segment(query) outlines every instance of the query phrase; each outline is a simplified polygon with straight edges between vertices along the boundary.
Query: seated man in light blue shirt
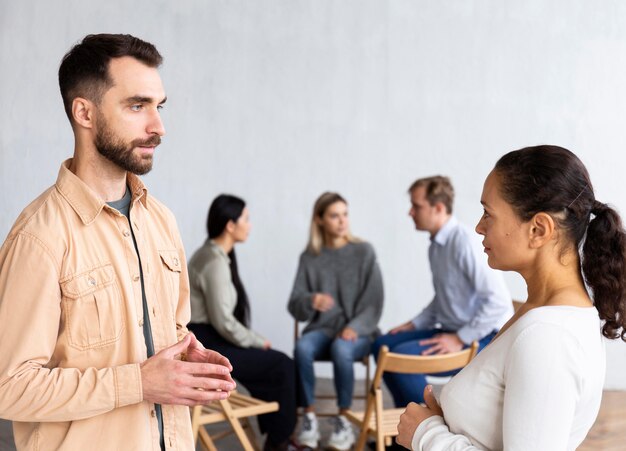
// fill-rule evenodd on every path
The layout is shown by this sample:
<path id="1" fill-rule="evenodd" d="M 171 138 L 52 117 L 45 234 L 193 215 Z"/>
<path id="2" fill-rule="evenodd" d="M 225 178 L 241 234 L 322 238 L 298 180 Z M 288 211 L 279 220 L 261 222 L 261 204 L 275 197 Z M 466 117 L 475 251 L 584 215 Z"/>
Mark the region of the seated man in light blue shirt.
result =
<path id="1" fill-rule="evenodd" d="M 410 214 L 417 230 L 425 231 L 430 234 L 429 258 L 435 294 L 429 305 L 413 319 L 393 329 L 387 334 L 378 338 L 372 347 L 372 352 L 376 358 L 381 346 L 386 344 L 392 352 L 415 355 L 443 354 L 458 351 L 469 346 L 473 340 L 479 341 L 479 351 L 487 345 L 513 313 L 511 297 L 500 274 L 489 267 L 477 234 L 461 224 L 452 214 L 454 190 L 448 177 L 434 176 L 416 180 L 409 189 L 411 200 Z M 404 407 L 410 402 L 424 402 L 423 393 L 426 383 L 425 375 L 384 373 L 384 381 L 392 394 L 396 407 Z"/>

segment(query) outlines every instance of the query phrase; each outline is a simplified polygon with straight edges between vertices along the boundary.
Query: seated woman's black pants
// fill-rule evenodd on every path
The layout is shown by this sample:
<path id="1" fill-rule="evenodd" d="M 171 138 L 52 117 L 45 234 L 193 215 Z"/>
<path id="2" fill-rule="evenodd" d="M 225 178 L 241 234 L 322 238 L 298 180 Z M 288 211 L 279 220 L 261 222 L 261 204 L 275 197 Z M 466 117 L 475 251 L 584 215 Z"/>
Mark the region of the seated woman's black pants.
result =
<path id="1" fill-rule="evenodd" d="M 258 416 L 259 427 L 262 433 L 267 433 L 269 442 L 274 445 L 280 444 L 289 439 L 296 425 L 296 389 L 295 368 L 293 360 L 283 353 L 272 349 L 243 348 L 226 341 L 211 325 L 192 323 L 187 326 L 205 347 L 220 353 L 229 359 L 233 367 L 232 376 L 248 390 L 252 396 L 267 401 L 277 401 L 279 405 L 279 411 Z"/>

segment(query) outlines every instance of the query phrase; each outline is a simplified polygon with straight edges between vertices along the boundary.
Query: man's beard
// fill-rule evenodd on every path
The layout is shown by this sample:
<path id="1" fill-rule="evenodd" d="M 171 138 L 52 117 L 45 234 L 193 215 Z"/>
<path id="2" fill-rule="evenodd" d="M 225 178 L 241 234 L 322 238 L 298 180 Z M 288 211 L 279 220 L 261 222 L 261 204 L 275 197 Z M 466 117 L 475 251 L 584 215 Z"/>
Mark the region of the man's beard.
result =
<path id="1" fill-rule="evenodd" d="M 136 139 L 127 144 L 112 131 L 102 116 L 100 116 L 94 144 L 98 152 L 103 156 L 121 168 L 136 175 L 143 175 L 147 173 L 152 169 L 153 161 L 153 155 L 136 155 L 132 152 L 136 147 L 145 146 L 156 147 L 161 143 L 161 139 L 159 135 L 154 135 L 146 140 Z"/>

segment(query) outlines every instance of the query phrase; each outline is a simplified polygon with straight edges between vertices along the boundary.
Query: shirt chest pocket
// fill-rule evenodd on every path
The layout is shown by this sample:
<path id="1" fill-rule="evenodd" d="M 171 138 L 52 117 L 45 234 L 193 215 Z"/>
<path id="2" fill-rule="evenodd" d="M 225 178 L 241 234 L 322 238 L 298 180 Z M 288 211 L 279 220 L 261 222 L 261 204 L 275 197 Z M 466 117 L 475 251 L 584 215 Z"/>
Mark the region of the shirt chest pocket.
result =
<path id="1" fill-rule="evenodd" d="M 172 306 L 174 313 L 179 300 L 180 280 L 182 265 L 178 251 L 174 249 L 172 250 L 158 250 L 162 264 L 162 269 L 163 284 L 165 289 L 165 293 L 169 302 Z"/>
<path id="2" fill-rule="evenodd" d="M 120 339 L 124 326 L 120 293 L 112 266 L 107 264 L 76 275 L 61 283 L 61 287 L 66 323 L 66 331 L 69 344 L 80 350 L 85 350 L 108 345 L 116 342 Z"/>

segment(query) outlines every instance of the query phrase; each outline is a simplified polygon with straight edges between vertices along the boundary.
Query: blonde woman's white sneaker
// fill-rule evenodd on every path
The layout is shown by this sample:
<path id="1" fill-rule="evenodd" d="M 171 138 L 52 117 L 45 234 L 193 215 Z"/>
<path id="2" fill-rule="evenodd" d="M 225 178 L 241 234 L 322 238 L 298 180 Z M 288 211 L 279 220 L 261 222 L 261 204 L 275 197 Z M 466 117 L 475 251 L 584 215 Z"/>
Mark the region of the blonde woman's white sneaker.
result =
<path id="1" fill-rule="evenodd" d="M 333 431 L 329 439 L 328 448 L 337 451 L 347 451 L 354 445 L 355 437 L 352 427 L 348 420 L 343 415 L 339 415 L 333 419 Z"/>
<path id="2" fill-rule="evenodd" d="M 315 414 L 311 412 L 305 414 L 302 418 L 302 422 L 300 431 L 298 437 L 298 444 L 309 447 L 314 449 L 318 447 L 320 436 L 319 430 L 318 421 Z"/>

